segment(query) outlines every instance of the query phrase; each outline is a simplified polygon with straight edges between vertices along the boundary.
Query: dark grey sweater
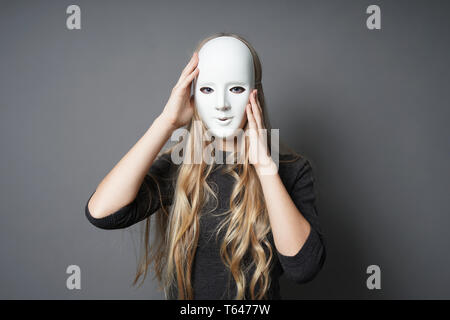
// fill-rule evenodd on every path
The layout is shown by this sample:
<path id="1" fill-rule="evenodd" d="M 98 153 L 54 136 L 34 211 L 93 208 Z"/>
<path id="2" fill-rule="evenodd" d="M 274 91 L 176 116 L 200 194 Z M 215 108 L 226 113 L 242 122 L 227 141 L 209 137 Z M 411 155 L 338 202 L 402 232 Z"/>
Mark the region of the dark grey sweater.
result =
<path id="1" fill-rule="evenodd" d="M 312 280 L 322 267 L 326 256 L 324 242 L 318 219 L 315 200 L 314 179 L 312 168 L 308 160 L 303 157 L 293 162 L 283 164 L 282 160 L 289 160 L 290 156 L 280 154 L 279 175 L 292 199 L 299 210 L 311 225 L 311 231 L 305 243 L 295 256 L 284 256 L 276 249 L 271 231 L 269 235 L 269 240 L 275 253 L 271 269 L 271 285 L 268 296 L 269 299 L 281 299 L 279 287 L 279 276 L 284 273 L 287 278 L 299 284 Z M 229 209 L 229 201 L 234 181 L 230 175 L 222 172 L 223 165 L 215 164 L 214 169 L 207 180 L 218 196 L 218 203 L 213 199 L 205 205 L 200 216 L 200 234 L 194 262 L 192 281 L 194 289 L 194 299 L 234 299 L 236 292 L 236 285 L 230 272 L 220 259 L 219 248 L 225 231 L 221 232 L 216 244 L 214 230 L 224 216 L 215 216 Z M 147 174 L 134 201 L 108 216 L 98 219 L 91 216 L 87 205 L 94 192 L 90 196 L 85 208 L 85 214 L 88 220 L 95 226 L 102 229 L 117 229 L 126 228 L 148 217 L 161 207 L 156 182 Z M 153 162 L 149 172 L 158 182 L 162 195 L 163 204 L 170 205 L 173 197 L 174 185 L 178 166 L 172 162 L 169 155 L 164 154 Z M 170 288 L 168 299 L 176 299 L 176 288 Z M 247 279 L 248 284 L 254 269 L 250 269 Z M 209 212 L 211 208 L 217 207 L 214 212 Z M 246 299 L 250 297 L 247 292 Z"/>

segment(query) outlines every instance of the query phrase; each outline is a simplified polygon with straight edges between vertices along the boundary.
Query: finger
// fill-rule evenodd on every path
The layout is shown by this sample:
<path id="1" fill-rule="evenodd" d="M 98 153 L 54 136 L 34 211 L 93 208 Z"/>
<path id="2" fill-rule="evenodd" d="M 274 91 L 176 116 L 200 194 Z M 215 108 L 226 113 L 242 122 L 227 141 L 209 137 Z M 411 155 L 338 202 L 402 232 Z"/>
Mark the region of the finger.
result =
<path id="1" fill-rule="evenodd" d="M 199 73 L 199 69 L 197 68 L 195 68 L 193 72 L 186 77 L 180 84 L 181 89 L 182 88 L 185 88 L 191 84 L 191 83 L 198 74 Z"/>
<path id="2" fill-rule="evenodd" d="M 254 117 L 252 113 L 252 109 L 250 104 L 247 104 L 246 107 L 248 122 L 248 130 L 246 133 L 247 138 L 248 136 L 249 148 L 249 152 L 247 156 L 248 160 L 252 163 L 253 163 L 253 158 L 256 153 L 257 154 L 256 147 L 257 149 L 257 137 L 258 139 L 256 124 Z M 251 153 L 253 156 L 251 157 L 250 158 Z"/>
<path id="3" fill-rule="evenodd" d="M 263 116 L 262 108 L 258 98 L 258 92 L 256 89 L 256 92 L 255 99 L 259 108 L 261 116 Z"/>
<path id="4" fill-rule="evenodd" d="M 258 91 L 256 91 L 256 95 L 255 96 L 256 102 L 258 107 L 261 120 L 260 125 L 262 130 L 263 129 L 267 129 L 265 128 L 264 115 L 263 110 L 259 101 L 258 96 Z"/>
<path id="5" fill-rule="evenodd" d="M 196 67 L 196 66 L 198 62 L 198 53 L 196 52 L 194 52 L 190 60 L 183 70 L 181 74 L 183 76 L 187 76 L 191 71 L 192 73 L 193 68 Z"/>
<path id="6" fill-rule="evenodd" d="M 257 93 L 256 95 L 256 100 L 258 107 L 261 120 L 260 124 L 260 128 L 262 129 L 266 129 L 265 127 L 264 116 L 263 111 L 261 105 L 259 101 L 259 99 L 257 99 Z"/>
<path id="7" fill-rule="evenodd" d="M 255 94 L 252 94 L 250 99 L 252 108 L 252 112 L 255 119 L 258 130 L 263 128 L 262 123 L 261 114 L 259 108 L 255 99 Z"/>
<path id="8" fill-rule="evenodd" d="M 256 90 L 255 99 L 256 103 L 260 112 L 261 117 L 263 120 L 263 112 L 260 101 L 259 100 L 258 95 L 258 91 L 256 88 L 255 92 Z M 263 122 L 262 122 L 263 124 L 265 123 Z"/>
<path id="9" fill-rule="evenodd" d="M 197 67 L 198 61 L 198 53 L 196 52 L 194 52 L 189 62 L 185 67 L 182 72 L 177 83 L 177 84 L 181 82 Z"/>
<path id="10" fill-rule="evenodd" d="M 247 116 L 249 127 L 249 129 L 256 129 L 256 123 L 254 117 L 252 113 L 252 110 L 250 104 L 247 104 L 246 107 Z"/>

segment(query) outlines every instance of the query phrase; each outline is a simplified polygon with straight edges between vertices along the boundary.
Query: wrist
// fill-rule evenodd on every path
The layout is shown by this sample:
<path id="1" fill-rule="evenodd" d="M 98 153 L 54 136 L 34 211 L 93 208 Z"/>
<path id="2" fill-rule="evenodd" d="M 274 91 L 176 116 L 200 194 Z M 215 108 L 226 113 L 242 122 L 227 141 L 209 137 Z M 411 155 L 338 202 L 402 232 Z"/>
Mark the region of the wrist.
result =
<path id="1" fill-rule="evenodd" d="M 154 120 L 154 124 L 155 124 L 161 129 L 165 131 L 170 133 L 170 134 L 177 129 L 177 126 L 169 119 L 162 113 Z"/>
<path id="2" fill-rule="evenodd" d="M 268 159 L 261 163 L 255 164 L 254 165 L 256 171 L 258 176 L 272 176 L 278 174 L 278 168 L 276 164 L 270 156 Z"/>

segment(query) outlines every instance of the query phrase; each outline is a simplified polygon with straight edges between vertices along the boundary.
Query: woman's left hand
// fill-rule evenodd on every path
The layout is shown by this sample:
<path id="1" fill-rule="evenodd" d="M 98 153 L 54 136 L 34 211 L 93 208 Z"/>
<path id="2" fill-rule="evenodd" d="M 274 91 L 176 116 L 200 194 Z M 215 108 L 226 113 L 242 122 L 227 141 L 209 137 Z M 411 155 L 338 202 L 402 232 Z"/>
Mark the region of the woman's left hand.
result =
<path id="1" fill-rule="evenodd" d="M 250 103 L 246 105 L 246 110 L 248 122 L 249 146 L 249 161 L 255 168 L 258 174 L 258 175 L 275 174 L 277 173 L 277 166 L 269 154 L 267 145 L 268 133 L 264 126 L 262 119 L 262 110 L 257 97 L 257 91 L 255 88 L 250 95 L 249 99 Z"/>

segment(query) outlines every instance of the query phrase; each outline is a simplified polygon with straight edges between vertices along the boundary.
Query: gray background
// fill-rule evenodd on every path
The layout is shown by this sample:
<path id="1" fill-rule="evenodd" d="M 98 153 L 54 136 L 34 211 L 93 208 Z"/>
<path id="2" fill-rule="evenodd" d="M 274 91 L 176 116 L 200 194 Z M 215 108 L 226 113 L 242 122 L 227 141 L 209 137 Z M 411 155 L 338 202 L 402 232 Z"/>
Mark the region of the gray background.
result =
<path id="1" fill-rule="evenodd" d="M 377 299 L 450 298 L 449 163 L 449 40 L 449 1 L 167 1 L 160 1 L 2 1 L 0 9 L 0 58 L 1 149 L 0 298 L 47 299 L 163 299 L 150 277 L 139 290 L 130 286 L 135 270 L 137 252 L 133 242 L 138 225 L 127 230 L 105 231 L 91 226 L 83 214 L 86 201 L 101 180 L 144 133 L 165 105 L 171 90 L 198 41 L 217 31 L 236 32 L 246 37 L 258 51 L 263 65 L 263 83 L 273 128 L 281 128 L 281 138 L 312 161 L 317 181 L 318 209 L 327 239 L 328 257 L 323 270 L 313 282 L 298 286 L 282 278 L 282 293 L 285 298 L 362 298 Z M 369 4 L 379 4 L 382 11 L 382 30 L 371 31 L 366 28 L 366 9 Z M 82 31 L 66 30 L 66 7 L 73 3 L 81 6 Z M 380 265 L 382 273 L 382 290 L 369 291 L 366 287 L 366 267 L 372 264 Z M 66 287 L 66 269 L 71 263 L 81 266 L 82 289 L 69 291 Z"/>

